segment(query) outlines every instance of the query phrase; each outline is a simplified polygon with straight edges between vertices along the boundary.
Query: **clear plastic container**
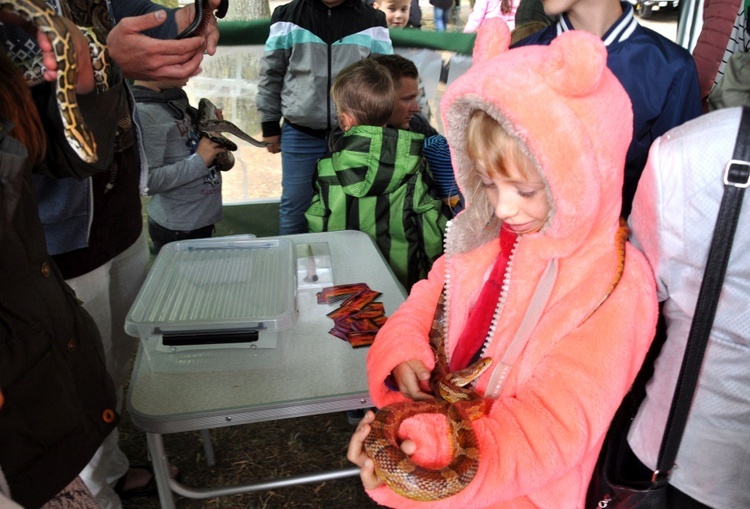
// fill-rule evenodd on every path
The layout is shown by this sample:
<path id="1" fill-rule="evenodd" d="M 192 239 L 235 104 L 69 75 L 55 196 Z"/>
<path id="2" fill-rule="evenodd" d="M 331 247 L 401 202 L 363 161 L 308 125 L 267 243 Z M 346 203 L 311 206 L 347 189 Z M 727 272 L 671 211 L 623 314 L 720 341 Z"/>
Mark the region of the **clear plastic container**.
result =
<path id="1" fill-rule="evenodd" d="M 272 367 L 282 361 L 286 343 L 286 332 L 296 321 L 296 257 L 293 243 L 286 239 L 224 238 L 223 237 L 169 243 L 162 248 L 128 314 L 125 326 L 126 332 L 141 339 L 145 355 L 154 371 L 196 371 Z"/>

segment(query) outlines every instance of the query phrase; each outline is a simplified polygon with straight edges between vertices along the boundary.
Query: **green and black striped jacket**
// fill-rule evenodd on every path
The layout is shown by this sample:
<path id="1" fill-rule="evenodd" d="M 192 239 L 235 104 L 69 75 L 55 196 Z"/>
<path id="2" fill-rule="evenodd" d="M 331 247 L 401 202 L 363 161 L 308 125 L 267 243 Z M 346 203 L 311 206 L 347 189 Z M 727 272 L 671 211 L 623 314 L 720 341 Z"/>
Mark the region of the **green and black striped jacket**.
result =
<path id="1" fill-rule="evenodd" d="M 404 130 L 369 126 L 358 126 L 338 135 L 332 143 L 332 154 L 319 161 L 315 182 L 316 194 L 305 215 L 311 232 L 332 231 L 348 229 L 366 232 L 374 239 L 395 274 L 408 291 L 415 282 L 426 276 L 433 262 L 443 251 L 443 237 L 447 220 L 442 201 L 436 198 L 426 161 L 422 158 L 423 135 Z"/>

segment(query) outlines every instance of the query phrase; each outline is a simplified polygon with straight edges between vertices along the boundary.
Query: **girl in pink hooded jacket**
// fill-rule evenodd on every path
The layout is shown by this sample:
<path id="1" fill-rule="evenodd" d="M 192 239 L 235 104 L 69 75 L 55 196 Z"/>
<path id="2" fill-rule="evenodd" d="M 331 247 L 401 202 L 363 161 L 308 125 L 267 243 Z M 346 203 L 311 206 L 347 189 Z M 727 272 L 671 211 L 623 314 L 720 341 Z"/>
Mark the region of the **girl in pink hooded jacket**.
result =
<path id="1" fill-rule="evenodd" d="M 479 466 L 473 480 L 457 494 L 433 502 L 416 501 L 398 494 L 380 481 L 362 447 L 375 414 L 368 412 L 351 439 L 348 458 L 360 466 L 363 483 L 374 500 L 389 507 L 574 509 L 583 506 L 589 480 L 610 420 L 640 367 L 654 334 L 657 312 L 654 277 L 642 254 L 626 242 L 619 218 L 624 161 L 633 128 L 629 97 L 606 65 L 607 54 L 602 42 L 583 31 L 562 34 L 548 46 L 529 46 L 507 51 L 510 35 L 503 21 L 490 20 L 481 28 L 475 45 L 473 67 L 449 87 L 444 98 L 444 118 L 458 181 L 469 206 L 448 225 L 444 256 L 436 261 L 427 279 L 415 284 L 407 300 L 382 328 L 367 357 L 370 394 L 376 406 L 429 397 L 424 384 L 436 362 L 428 338 L 439 297 L 445 295 L 445 343 L 450 370 L 461 369 L 478 357 L 491 357 L 492 365 L 477 379 L 474 390 L 485 398 L 487 411 L 471 423 L 479 441 Z M 402 449 L 418 464 L 433 468 L 445 466 L 452 456 L 445 415 L 420 414 L 405 420 L 398 431 Z"/>

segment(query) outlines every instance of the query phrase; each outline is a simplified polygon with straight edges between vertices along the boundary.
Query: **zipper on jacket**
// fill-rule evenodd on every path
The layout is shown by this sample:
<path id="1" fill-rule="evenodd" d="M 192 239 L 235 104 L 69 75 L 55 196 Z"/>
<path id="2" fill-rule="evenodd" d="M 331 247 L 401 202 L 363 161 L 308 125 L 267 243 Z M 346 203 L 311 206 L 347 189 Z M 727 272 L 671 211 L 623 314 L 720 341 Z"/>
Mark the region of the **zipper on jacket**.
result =
<path id="1" fill-rule="evenodd" d="M 450 322 L 450 300 L 449 296 L 450 292 L 450 275 L 449 264 L 451 260 L 447 255 L 446 257 L 443 293 L 444 293 L 444 298 L 443 331 L 444 351 L 445 349 L 446 362 L 449 366 L 451 353 L 448 347 L 448 325 Z M 443 238 L 443 252 L 446 253 L 448 240 L 453 220 L 449 220 L 446 224 L 445 232 Z"/>
<path id="2" fill-rule="evenodd" d="M 328 51 L 327 60 L 327 91 L 330 91 L 332 86 L 332 43 L 328 41 L 327 46 Z M 327 125 L 329 132 L 332 128 L 331 119 L 331 100 L 330 93 L 327 94 Z M 329 40 L 332 40 L 331 34 L 332 14 L 331 8 L 328 8 L 328 12 L 327 14 L 328 20 Z"/>

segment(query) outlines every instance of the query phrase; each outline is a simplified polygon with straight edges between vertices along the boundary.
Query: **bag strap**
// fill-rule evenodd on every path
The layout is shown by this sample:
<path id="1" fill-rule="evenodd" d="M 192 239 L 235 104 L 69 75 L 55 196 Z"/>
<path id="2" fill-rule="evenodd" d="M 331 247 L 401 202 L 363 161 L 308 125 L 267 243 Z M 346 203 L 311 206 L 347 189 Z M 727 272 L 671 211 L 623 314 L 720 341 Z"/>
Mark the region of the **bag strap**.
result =
<path id="1" fill-rule="evenodd" d="M 657 468 L 652 477 L 652 484 L 666 483 L 673 467 L 688 417 L 709 335 L 712 328 L 745 191 L 750 183 L 750 108 L 743 107 L 733 156 L 724 169 L 724 192 L 715 227 L 684 356 L 664 434 L 657 464 Z"/>

